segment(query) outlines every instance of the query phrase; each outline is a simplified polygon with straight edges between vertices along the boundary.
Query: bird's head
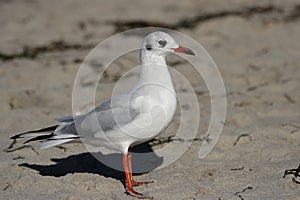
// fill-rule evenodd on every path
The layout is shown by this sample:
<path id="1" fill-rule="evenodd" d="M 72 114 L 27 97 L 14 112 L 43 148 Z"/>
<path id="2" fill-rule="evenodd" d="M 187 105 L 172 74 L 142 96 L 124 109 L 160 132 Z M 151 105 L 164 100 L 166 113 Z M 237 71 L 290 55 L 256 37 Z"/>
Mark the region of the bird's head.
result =
<path id="1" fill-rule="evenodd" d="M 189 55 L 195 55 L 191 50 L 185 47 L 178 45 L 176 41 L 168 34 L 164 32 L 160 31 L 155 32 L 151 33 L 145 37 L 142 43 L 142 50 L 148 53 L 155 54 L 161 56 L 165 56 L 173 52 L 182 53 Z"/>

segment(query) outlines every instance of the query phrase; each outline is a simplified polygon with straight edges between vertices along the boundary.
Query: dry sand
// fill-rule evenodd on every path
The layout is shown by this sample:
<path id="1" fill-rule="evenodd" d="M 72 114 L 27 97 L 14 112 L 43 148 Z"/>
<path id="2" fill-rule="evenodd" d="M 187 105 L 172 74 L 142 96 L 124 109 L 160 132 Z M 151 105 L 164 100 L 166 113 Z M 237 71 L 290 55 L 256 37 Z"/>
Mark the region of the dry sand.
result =
<path id="1" fill-rule="evenodd" d="M 106 1 L 83 1 L 79 0 L 49 1 L 16 1 L 0 0 L 0 95 L 0 145 L 0 199 L 73 199 L 134 199 L 124 193 L 123 175 L 100 164 L 90 156 L 80 144 L 69 144 L 41 151 L 35 145 L 29 146 L 16 145 L 5 151 L 11 143 L 9 139 L 14 133 L 44 127 L 56 123 L 52 120 L 58 116 L 71 114 L 71 101 L 73 82 L 81 61 L 96 44 L 119 31 L 142 26 L 160 26 L 175 29 L 189 35 L 204 46 L 216 62 L 223 77 L 227 93 L 228 102 L 226 123 L 221 137 L 212 152 L 206 158 L 199 160 L 198 153 L 201 142 L 195 141 L 180 159 L 163 169 L 137 176 L 137 180 L 154 180 L 153 184 L 138 188 L 138 191 L 151 195 L 156 199 L 285 199 L 300 199 L 300 185 L 292 181 L 293 174 L 282 179 L 285 170 L 295 168 L 299 166 L 300 128 L 300 41 L 300 2 L 296 0 L 284 1 L 248 1 L 244 0 L 212 1 L 205 0 L 177 1 L 123 1 L 119 4 Z M 97 92 L 97 102 L 107 99 L 111 93 L 115 80 L 138 62 L 137 52 L 128 59 L 120 59 L 108 72 Z M 201 110 L 201 125 L 197 138 L 206 132 L 210 116 L 210 99 L 208 94 L 199 92 L 198 97 Z M 205 86 L 203 82 L 186 63 L 178 62 L 173 67 L 189 78 L 192 85 L 197 91 L 205 91 Z M 181 113 L 177 113 L 173 123 L 160 138 L 174 134 Z M 175 82 L 176 88 L 181 88 L 180 83 Z"/>

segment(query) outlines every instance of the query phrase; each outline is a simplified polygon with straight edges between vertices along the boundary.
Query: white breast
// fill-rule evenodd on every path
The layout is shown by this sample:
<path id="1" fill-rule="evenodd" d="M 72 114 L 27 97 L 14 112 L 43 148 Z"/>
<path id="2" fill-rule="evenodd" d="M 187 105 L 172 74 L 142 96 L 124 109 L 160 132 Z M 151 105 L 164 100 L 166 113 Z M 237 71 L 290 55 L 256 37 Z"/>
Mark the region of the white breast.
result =
<path id="1" fill-rule="evenodd" d="M 149 116 L 145 118 L 149 124 L 149 130 L 151 129 L 150 126 L 154 126 L 153 134 L 158 134 L 162 132 L 169 124 L 171 122 L 176 110 L 177 103 L 176 98 L 176 94 L 171 89 L 159 87 L 152 87 L 148 95 L 144 96 L 144 101 L 142 106 L 143 112 L 143 113 L 147 113 L 146 116 Z"/>

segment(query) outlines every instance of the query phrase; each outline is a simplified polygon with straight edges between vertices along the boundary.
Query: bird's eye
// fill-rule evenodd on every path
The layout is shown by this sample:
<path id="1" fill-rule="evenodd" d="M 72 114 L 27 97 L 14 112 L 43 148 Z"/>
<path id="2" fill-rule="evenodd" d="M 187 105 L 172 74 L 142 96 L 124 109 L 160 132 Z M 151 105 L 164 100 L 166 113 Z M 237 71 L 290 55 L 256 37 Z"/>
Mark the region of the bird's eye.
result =
<path id="1" fill-rule="evenodd" d="M 161 39 L 157 41 L 158 45 L 161 47 L 165 47 L 167 43 L 165 40 Z"/>

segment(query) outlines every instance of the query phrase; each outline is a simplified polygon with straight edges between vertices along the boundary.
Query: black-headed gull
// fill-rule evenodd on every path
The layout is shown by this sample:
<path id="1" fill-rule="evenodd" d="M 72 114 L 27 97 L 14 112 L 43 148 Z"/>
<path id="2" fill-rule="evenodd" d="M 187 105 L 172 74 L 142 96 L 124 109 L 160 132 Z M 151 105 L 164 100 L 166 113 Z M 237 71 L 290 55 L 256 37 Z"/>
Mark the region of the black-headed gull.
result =
<path id="1" fill-rule="evenodd" d="M 137 84 L 126 94 L 115 96 L 98 106 L 93 110 L 86 114 L 73 117 L 62 117 L 57 119 L 61 124 L 40 130 L 27 132 L 16 135 L 11 138 L 12 139 L 27 137 L 34 137 L 26 142 L 37 141 L 43 141 L 40 148 L 43 149 L 80 139 L 90 143 L 95 146 L 103 146 L 120 150 L 123 154 L 123 166 L 125 171 L 127 191 L 132 195 L 139 198 L 147 198 L 142 194 L 137 192 L 132 188 L 147 182 L 138 182 L 134 181 L 132 176 L 131 155 L 129 149 L 133 146 L 150 140 L 162 133 L 169 124 L 174 116 L 177 104 L 176 95 L 171 77 L 166 63 L 165 56 L 173 52 L 183 53 L 189 55 L 195 55 L 191 50 L 177 44 L 175 40 L 168 34 L 160 31 L 156 31 L 148 35 L 143 39 L 140 51 L 140 59 L 141 65 L 140 78 Z"/>

